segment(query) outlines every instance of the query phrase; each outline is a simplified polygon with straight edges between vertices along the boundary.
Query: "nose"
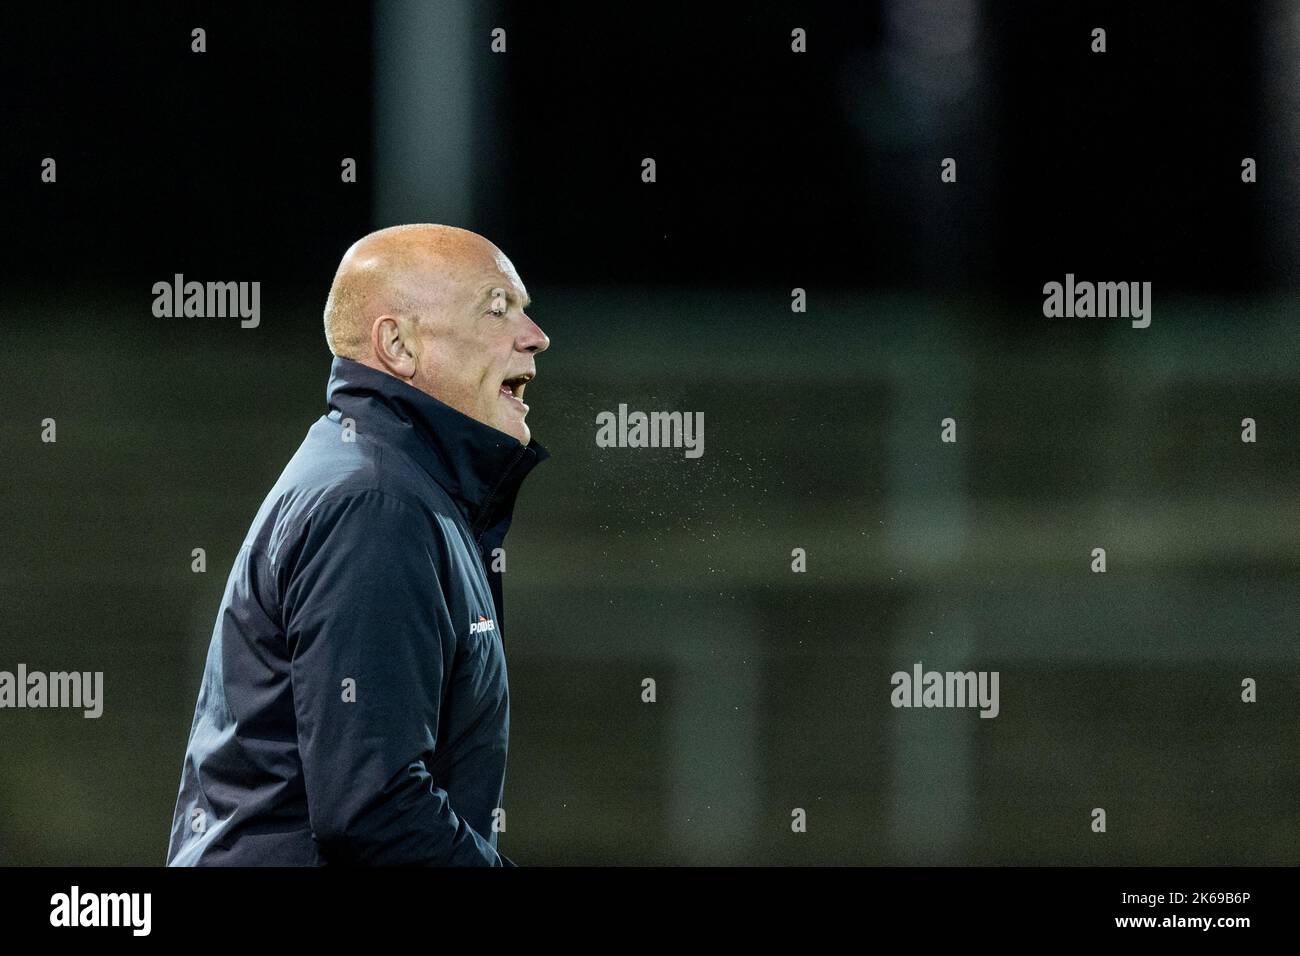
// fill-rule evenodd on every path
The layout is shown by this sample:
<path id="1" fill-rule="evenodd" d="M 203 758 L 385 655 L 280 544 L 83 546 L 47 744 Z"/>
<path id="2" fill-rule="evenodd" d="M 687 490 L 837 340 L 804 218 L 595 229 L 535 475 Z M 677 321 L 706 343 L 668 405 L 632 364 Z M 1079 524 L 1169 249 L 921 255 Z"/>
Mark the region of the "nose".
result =
<path id="1" fill-rule="evenodd" d="M 550 342 L 549 338 L 543 330 L 532 320 L 525 315 L 526 326 L 517 343 L 522 350 L 531 353 L 537 353 L 542 352 L 549 348 Z"/>

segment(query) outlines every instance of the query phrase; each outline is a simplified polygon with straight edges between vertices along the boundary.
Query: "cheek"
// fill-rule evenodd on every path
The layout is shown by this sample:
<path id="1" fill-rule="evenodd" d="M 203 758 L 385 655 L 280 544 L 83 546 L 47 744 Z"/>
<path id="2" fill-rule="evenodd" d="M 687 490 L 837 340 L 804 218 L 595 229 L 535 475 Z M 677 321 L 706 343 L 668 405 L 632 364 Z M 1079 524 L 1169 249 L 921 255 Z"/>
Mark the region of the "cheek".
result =
<path id="1" fill-rule="evenodd" d="M 490 374 L 484 379 L 479 392 L 480 400 L 486 408 L 495 412 L 499 410 L 500 388 L 500 378 Z"/>

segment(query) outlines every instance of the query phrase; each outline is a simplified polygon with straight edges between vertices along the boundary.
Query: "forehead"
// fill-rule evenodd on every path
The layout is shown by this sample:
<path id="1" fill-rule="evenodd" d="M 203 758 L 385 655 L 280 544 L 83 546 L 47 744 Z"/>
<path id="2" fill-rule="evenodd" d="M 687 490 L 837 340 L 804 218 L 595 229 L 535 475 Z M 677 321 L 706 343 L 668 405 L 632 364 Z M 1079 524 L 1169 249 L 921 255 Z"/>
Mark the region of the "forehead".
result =
<path id="1" fill-rule="evenodd" d="M 493 250 L 489 261 L 483 263 L 476 273 L 474 288 L 474 300 L 489 299 L 500 296 L 519 301 L 526 307 L 531 301 L 522 281 L 510 260 L 498 250 Z"/>

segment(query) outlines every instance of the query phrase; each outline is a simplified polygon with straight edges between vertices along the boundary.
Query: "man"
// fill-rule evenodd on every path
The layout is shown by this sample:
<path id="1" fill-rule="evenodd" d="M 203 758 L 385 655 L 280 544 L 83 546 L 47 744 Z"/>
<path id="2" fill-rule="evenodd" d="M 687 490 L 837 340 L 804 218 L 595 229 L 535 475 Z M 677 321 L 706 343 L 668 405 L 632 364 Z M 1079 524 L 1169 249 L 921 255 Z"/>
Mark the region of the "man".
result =
<path id="1" fill-rule="evenodd" d="M 214 628 L 184 763 L 168 853 L 168 865 L 452 864 L 515 865 L 498 851 L 509 720 L 499 557 L 521 482 L 548 452 L 530 436 L 522 394 L 550 340 L 524 311 L 531 301 L 511 262 L 494 245 L 474 233 L 448 226 L 411 224 L 373 232 L 349 248 L 340 265 L 325 308 L 325 331 L 334 358 L 327 393 L 330 412 L 316 422 L 262 505 L 234 563 Z"/>

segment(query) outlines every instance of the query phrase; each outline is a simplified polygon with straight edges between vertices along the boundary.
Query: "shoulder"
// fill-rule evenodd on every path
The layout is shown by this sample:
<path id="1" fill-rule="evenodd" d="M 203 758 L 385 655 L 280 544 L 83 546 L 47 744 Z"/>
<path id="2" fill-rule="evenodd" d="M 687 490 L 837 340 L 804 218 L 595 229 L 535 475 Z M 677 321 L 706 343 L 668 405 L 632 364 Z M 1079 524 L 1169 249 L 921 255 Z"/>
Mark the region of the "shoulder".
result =
<path id="1" fill-rule="evenodd" d="M 412 514 L 431 518 L 441 503 L 418 486 L 402 456 L 360 435 L 352 442 L 341 440 L 338 425 L 324 417 L 313 426 L 268 495 L 255 526 L 260 527 L 268 553 L 277 553 L 312 525 L 344 520 L 353 523 L 364 520 L 378 524 L 395 523 L 404 526 Z"/>
<path id="2" fill-rule="evenodd" d="M 443 534 L 437 517 L 425 503 L 391 488 L 373 485 L 365 487 L 338 487 L 327 490 L 283 528 L 277 553 L 306 544 L 319 544 L 328 539 L 343 547 L 356 547 L 355 539 L 362 538 L 392 547 L 400 543 L 433 542 Z"/>
<path id="3" fill-rule="evenodd" d="M 286 609 L 299 606 L 305 594 L 323 595 L 328 603 L 339 599 L 340 590 L 381 593 L 397 586 L 409 591 L 438 584 L 448 573 L 448 538 L 439 518 L 418 503 L 379 488 L 341 488 L 321 497 L 312 508 L 281 533 L 276 550 L 268 554 L 270 578 Z"/>

